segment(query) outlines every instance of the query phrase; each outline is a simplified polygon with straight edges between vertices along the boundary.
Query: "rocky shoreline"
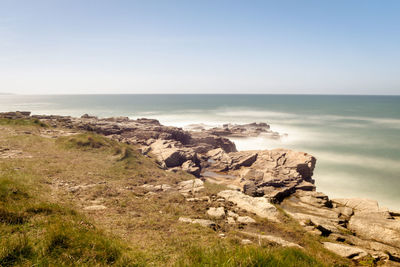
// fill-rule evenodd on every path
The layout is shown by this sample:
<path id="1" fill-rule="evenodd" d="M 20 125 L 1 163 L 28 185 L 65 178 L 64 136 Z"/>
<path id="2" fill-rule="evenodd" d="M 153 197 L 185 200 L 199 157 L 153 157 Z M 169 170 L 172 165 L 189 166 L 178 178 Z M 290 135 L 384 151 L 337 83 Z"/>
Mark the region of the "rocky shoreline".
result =
<path id="1" fill-rule="evenodd" d="M 237 151 L 236 146 L 228 137 L 252 137 L 261 135 L 271 138 L 281 138 L 281 134 L 271 131 L 267 123 L 255 123 L 240 125 L 227 124 L 220 127 L 208 128 L 201 125 L 192 125 L 186 129 L 162 125 L 155 119 L 142 119 L 132 120 L 126 117 L 108 118 L 99 118 L 85 114 L 79 118 L 50 115 L 31 115 L 29 111 L 0 113 L 0 118 L 15 119 L 31 119 L 38 120 L 50 126 L 43 131 L 43 135 L 55 131 L 60 135 L 69 135 L 81 130 L 93 132 L 124 143 L 136 145 L 142 154 L 154 158 L 160 167 L 170 172 L 185 171 L 197 177 L 180 185 L 179 191 L 187 197 L 187 201 L 202 201 L 196 198 L 196 192 L 201 190 L 204 181 L 225 185 L 230 190 L 224 190 L 218 193 L 219 198 L 260 217 L 279 223 L 281 222 L 279 215 L 280 209 L 297 221 L 310 233 L 326 237 L 328 241 L 323 243 L 324 247 L 341 256 L 354 259 L 370 256 L 382 262 L 394 265 L 400 262 L 400 213 L 380 207 L 375 200 L 350 198 L 346 199 L 331 199 L 326 195 L 316 191 L 313 176 L 316 160 L 313 156 L 306 153 L 283 149 L 251 151 Z M 238 221 L 233 212 L 224 207 L 207 210 L 209 216 L 226 219 L 228 223 Z M 211 221 L 187 218 L 181 218 L 180 222 L 197 223 L 211 227 L 215 224 Z M 253 219 L 249 217 L 239 219 L 248 223 Z M 265 235 L 259 238 L 274 239 Z M 286 241 L 281 239 L 279 244 L 284 245 Z"/>

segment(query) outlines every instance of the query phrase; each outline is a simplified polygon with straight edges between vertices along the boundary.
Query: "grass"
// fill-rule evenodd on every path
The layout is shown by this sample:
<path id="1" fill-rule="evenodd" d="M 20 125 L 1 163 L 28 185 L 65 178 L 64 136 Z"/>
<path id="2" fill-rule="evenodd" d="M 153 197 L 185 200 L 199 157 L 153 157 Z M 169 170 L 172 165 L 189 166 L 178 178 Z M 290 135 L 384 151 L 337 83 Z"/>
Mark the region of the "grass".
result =
<path id="1" fill-rule="evenodd" d="M 299 267 L 320 266 L 324 266 L 323 264 L 304 252 L 298 249 L 287 248 L 283 249 L 273 249 L 266 247 L 262 248 L 255 246 L 238 246 L 233 247 L 219 246 L 208 248 L 191 247 L 187 252 L 188 253 L 187 257 L 179 262 L 178 265 L 183 266 L 224 266 L 228 267 L 241 266 L 272 266 L 277 267 L 294 266 Z"/>
<path id="2" fill-rule="evenodd" d="M 221 221 L 220 231 L 227 235 L 222 240 L 215 231 L 198 225 L 178 223 L 178 217 L 206 218 L 205 212 L 210 204 L 206 202 L 195 203 L 186 201 L 178 192 L 160 192 L 152 195 L 140 185 L 147 184 L 167 184 L 174 186 L 181 181 L 195 178 L 189 174 L 181 172 L 173 173 L 162 170 L 152 159 L 142 156 L 135 147 L 120 143 L 92 133 L 85 133 L 59 138 L 45 138 L 35 134 L 25 134 L 18 131 L 19 127 L 37 129 L 37 124 L 28 125 L 0 124 L 0 146 L 22 150 L 33 157 L 27 158 L 0 159 L 0 266 L 146 266 L 332 266 L 336 264 L 351 264 L 351 262 L 340 258 L 322 248 L 317 239 L 304 233 L 298 225 L 291 221 L 281 225 L 262 222 L 250 230 L 277 233 L 303 245 L 307 250 L 285 249 L 263 245 L 242 246 L 235 229 Z M 214 195 L 225 188 L 221 186 L 205 183 L 205 194 Z M 106 205 L 106 210 L 91 212 L 82 209 L 93 204 Z"/>
<path id="3" fill-rule="evenodd" d="M 85 266 L 114 264 L 124 266 L 128 258 L 125 256 L 128 246 L 116 238 L 108 235 L 94 226 L 88 219 L 69 207 L 49 202 L 36 193 L 42 190 L 29 181 L 37 180 L 28 173 L 18 172 L 8 168 L 3 165 L 0 180 L 0 234 L 2 238 L 0 244 L 0 266 L 29 265 L 74 266 L 78 265 Z"/>
<path id="4" fill-rule="evenodd" d="M 4 125 L 13 126 L 11 125 L 20 126 L 31 126 L 48 127 L 48 125 L 41 121 L 37 119 L 14 119 L 0 118 L 0 125 Z"/>

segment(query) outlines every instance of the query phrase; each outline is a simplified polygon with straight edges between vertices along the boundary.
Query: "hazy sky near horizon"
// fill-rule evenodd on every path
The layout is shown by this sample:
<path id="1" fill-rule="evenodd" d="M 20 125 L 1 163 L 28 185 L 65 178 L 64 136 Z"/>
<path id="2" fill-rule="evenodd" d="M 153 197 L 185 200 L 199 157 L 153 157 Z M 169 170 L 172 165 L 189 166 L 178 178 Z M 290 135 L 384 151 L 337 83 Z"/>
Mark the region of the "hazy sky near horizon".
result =
<path id="1" fill-rule="evenodd" d="M 245 1 L 231 0 L 206 1 L 98 0 L 0 0 L 0 92 L 24 94 L 134 93 L 262 93 L 369 94 L 400 94 L 400 0 L 338 0 L 334 1 L 314 0 Z"/>

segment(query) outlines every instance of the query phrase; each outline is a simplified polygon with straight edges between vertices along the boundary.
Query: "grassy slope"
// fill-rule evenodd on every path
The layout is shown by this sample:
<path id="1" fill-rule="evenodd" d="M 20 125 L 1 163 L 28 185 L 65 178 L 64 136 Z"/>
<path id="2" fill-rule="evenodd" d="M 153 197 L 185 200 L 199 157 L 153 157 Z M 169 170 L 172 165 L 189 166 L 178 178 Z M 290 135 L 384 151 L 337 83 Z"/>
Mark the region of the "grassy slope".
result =
<path id="1" fill-rule="evenodd" d="M 286 223 L 278 225 L 263 221 L 244 230 L 249 230 L 268 233 L 273 232 L 304 246 L 307 250 L 284 249 L 266 244 L 244 246 L 240 245 L 241 236 L 238 229 L 220 222 L 221 227 L 217 232 L 224 232 L 226 236 L 222 240 L 214 230 L 176 222 L 180 216 L 204 218 L 208 203 L 191 203 L 175 192 L 148 193 L 141 186 L 145 183 L 174 185 L 180 181 L 194 178 L 185 173 L 171 173 L 160 170 L 153 161 L 137 153 L 134 148 L 91 134 L 83 134 L 71 137 L 47 138 L 39 136 L 42 125 L 36 122 L 12 122 L 3 119 L 0 123 L 0 149 L 5 147 L 23 151 L 17 158 L 5 159 L 0 158 L 0 266 L 22 265 L 57 266 L 79 265 L 96 266 L 108 265 L 127 266 L 132 265 L 185 266 L 326 266 L 352 264 L 323 249 L 316 238 L 308 235 L 294 222 L 285 217 Z M 100 211 L 84 211 L 84 207 L 102 204 L 108 208 Z M 210 194 L 217 191 L 213 185 L 207 185 L 206 193 Z"/>

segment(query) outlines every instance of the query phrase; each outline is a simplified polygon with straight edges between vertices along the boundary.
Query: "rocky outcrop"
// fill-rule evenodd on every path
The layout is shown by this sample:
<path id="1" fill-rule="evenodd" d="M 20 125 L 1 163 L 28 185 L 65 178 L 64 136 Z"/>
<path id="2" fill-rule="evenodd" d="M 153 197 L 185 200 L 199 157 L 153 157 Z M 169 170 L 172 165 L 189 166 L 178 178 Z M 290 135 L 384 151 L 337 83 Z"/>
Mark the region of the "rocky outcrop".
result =
<path id="1" fill-rule="evenodd" d="M 252 196 L 263 196 L 274 202 L 279 202 L 297 190 L 301 190 L 310 191 L 315 189 L 314 182 L 312 178 L 314 167 L 315 167 L 316 159 L 307 153 L 291 151 L 292 150 L 279 149 L 260 151 L 248 151 L 227 153 L 221 149 L 210 150 L 207 154 L 209 158 L 208 165 L 203 168 L 214 172 L 222 172 L 237 177 L 236 183 L 241 185 L 245 194 Z"/>
<path id="2" fill-rule="evenodd" d="M 276 132 L 272 131 L 267 123 L 259 123 L 253 122 L 255 123 L 243 124 L 224 124 L 218 127 L 208 127 L 203 124 L 194 124 L 186 126 L 185 128 L 190 130 L 204 133 L 217 136 L 228 137 L 257 137 L 261 135 L 269 138 L 278 139 L 287 135 L 282 135 Z"/>
<path id="3" fill-rule="evenodd" d="M 14 112 L 0 113 L 0 118 L 17 119 L 38 119 L 53 127 L 61 126 L 67 128 L 84 130 L 94 132 L 125 143 L 138 145 L 143 154 L 147 154 L 150 152 L 155 155 L 160 165 L 165 168 L 171 168 L 184 170 L 196 176 L 200 176 L 201 166 L 200 161 L 197 155 L 206 153 L 210 150 L 219 148 L 226 152 L 236 152 L 235 144 L 228 139 L 220 136 L 209 133 L 191 132 L 186 131 L 181 128 L 161 125 L 158 120 L 141 118 L 136 120 L 132 120 L 127 117 L 100 118 L 86 114 L 78 118 L 68 116 L 46 115 L 30 115 L 30 112 L 22 112 Z"/>
<path id="4" fill-rule="evenodd" d="M 400 261 L 400 217 L 395 213 L 391 213 L 388 209 L 379 207 L 378 203 L 374 200 L 362 199 L 329 199 L 324 193 L 299 191 L 282 202 L 281 205 L 285 212 L 301 223 L 308 232 L 315 234 L 325 236 L 336 242 L 346 242 L 346 244 L 329 242 L 323 244 L 326 248 L 344 257 L 353 258 L 357 258 L 370 255 L 379 260 L 390 260 Z"/>

